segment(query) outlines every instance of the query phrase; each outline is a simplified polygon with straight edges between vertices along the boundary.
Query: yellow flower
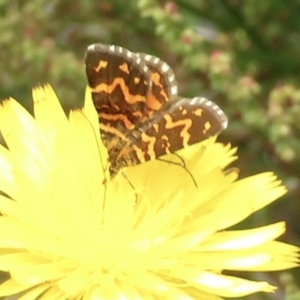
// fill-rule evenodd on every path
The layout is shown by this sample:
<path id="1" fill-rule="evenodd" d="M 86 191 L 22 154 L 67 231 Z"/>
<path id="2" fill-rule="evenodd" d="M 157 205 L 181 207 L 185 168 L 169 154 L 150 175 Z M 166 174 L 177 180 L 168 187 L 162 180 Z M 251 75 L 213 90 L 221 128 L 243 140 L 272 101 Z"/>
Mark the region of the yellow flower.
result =
<path id="1" fill-rule="evenodd" d="M 234 160 L 235 149 L 217 143 L 212 139 L 179 152 L 187 163 L 186 169 L 173 163 L 154 161 L 125 169 L 112 180 L 107 175 L 107 153 L 100 140 L 97 117 L 87 90 L 85 109 L 72 111 L 67 119 L 51 86 L 33 89 L 34 118 L 13 99 L 5 100 L 0 108 L 0 130 L 8 147 L 0 146 L 0 266 L 0 270 L 9 272 L 10 278 L 0 285 L 0 297 L 20 293 L 18 299 L 92 299 L 185 299 L 217 300 L 221 297 L 238 297 L 259 291 L 272 292 L 275 288 L 266 282 L 256 282 L 222 274 L 222 270 L 242 270 L 253 271 L 280 270 L 298 266 L 298 248 L 274 240 L 285 231 L 285 224 L 281 222 L 254 229 L 234 231 L 225 229 L 237 223 L 272 202 L 285 193 L 285 189 L 272 173 L 265 173 L 238 180 L 235 172 L 224 171 L 225 167 Z"/>

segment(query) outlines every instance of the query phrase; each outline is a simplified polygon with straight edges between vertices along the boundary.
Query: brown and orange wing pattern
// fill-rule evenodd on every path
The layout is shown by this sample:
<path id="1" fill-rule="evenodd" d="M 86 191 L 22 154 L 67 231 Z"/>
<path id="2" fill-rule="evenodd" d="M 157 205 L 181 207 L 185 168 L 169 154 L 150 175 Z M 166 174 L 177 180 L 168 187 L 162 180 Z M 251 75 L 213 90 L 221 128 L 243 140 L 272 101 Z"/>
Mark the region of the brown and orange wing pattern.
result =
<path id="1" fill-rule="evenodd" d="M 162 106 L 168 101 L 175 98 L 178 94 L 178 88 L 174 72 L 167 63 L 161 60 L 157 57 L 148 54 L 140 53 L 135 54 L 142 59 L 142 60 L 147 66 L 150 71 L 151 83 L 151 91 L 146 103 L 147 106 L 152 109 L 152 113 L 161 109 Z"/>
<path id="2" fill-rule="evenodd" d="M 134 53 L 126 49 L 119 46 L 98 44 L 93 44 L 87 48 L 85 60 L 87 77 L 95 106 L 99 114 L 100 122 L 107 130 L 115 128 L 123 132 L 137 127 L 151 116 L 153 112 L 159 110 L 169 99 L 177 94 L 177 87 L 172 69 L 158 58 L 150 55 L 139 53 Z"/>
<path id="3" fill-rule="evenodd" d="M 201 141 L 225 129 L 227 125 L 227 118 L 221 109 L 215 104 L 205 98 L 197 97 L 191 99 L 178 97 L 176 80 L 173 71 L 167 64 L 156 57 L 147 54 L 135 53 L 119 46 L 95 44 L 88 47 L 85 58 L 88 81 L 92 92 L 92 97 L 99 116 L 99 125 L 102 139 L 108 150 L 111 176 L 115 175 L 122 167 L 139 164 L 158 157 L 164 154 L 173 152 L 187 146 Z"/>
<path id="4" fill-rule="evenodd" d="M 219 106 L 204 97 L 197 97 L 193 98 L 182 98 L 171 101 L 167 104 L 161 110 L 157 112 L 146 122 L 139 128 L 128 133 L 127 139 L 133 142 L 130 148 L 135 147 L 136 157 L 141 161 L 151 160 L 165 154 L 172 153 L 188 146 L 202 141 L 218 133 L 226 128 L 228 121 L 226 116 Z"/>

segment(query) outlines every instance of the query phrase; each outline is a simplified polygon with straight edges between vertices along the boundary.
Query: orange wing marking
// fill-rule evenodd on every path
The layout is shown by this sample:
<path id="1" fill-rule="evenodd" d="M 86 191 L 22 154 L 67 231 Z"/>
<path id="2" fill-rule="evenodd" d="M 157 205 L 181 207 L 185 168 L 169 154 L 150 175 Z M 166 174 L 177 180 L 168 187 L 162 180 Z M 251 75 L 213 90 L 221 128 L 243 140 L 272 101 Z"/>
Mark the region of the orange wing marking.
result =
<path id="1" fill-rule="evenodd" d="M 147 100 L 147 107 L 151 109 L 152 110 L 156 111 L 160 109 L 162 105 L 156 98 L 153 94 L 150 94 L 148 99 Z"/>
<path id="2" fill-rule="evenodd" d="M 160 94 L 166 99 L 168 99 L 168 97 L 164 90 L 164 87 L 160 82 L 161 77 L 159 73 L 153 73 L 155 72 L 151 73 L 151 80 L 157 85 L 161 88 Z"/>
<path id="3" fill-rule="evenodd" d="M 167 143 L 166 147 L 165 148 L 166 153 L 169 154 L 170 152 L 170 144 L 168 140 L 168 137 L 165 135 L 164 135 L 161 137 L 163 141 L 164 139 Z"/>
<path id="4" fill-rule="evenodd" d="M 116 121 L 121 120 L 124 124 L 127 129 L 133 129 L 134 127 L 134 125 L 130 122 L 126 116 L 127 115 L 121 114 L 113 114 L 99 113 L 99 119 L 111 120 Z"/>
<path id="5" fill-rule="evenodd" d="M 128 64 L 127 63 L 123 63 L 123 64 L 119 66 L 119 69 L 126 73 L 127 74 L 129 74 Z"/>
<path id="6" fill-rule="evenodd" d="M 135 145 L 133 145 L 133 147 L 136 153 L 136 155 L 140 163 L 141 161 L 141 163 L 145 162 L 145 159 L 144 154 L 140 148 Z"/>
<path id="7" fill-rule="evenodd" d="M 205 135 L 211 128 L 211 124 L 208 120 L 206 123 L 205 121 L 203 132 Z"/>
<path id="8" fill-rule="evenodd" d="M 197 116 L 201 117 L 203 113 L 203 109 L 199 108 L 199 109 L 194 110 L 192 113 Z"/>
<path id="9" fill-rule="evenodd" d="M 158 124 L 153 124 L 153 127 L 156 132 L 158 132 L 159 126 Z"/>
<path id="10" fill-rule="evenodd" d="M 148 136 L 147 134 L 143 133 L 141 135 L 142 141 L 148 143 L 148 148 L 147 153 L 151 159 L 154 159 L 156 157 L 154 149 L 154 146 L 156 139 L 155 137 Z"/>
<path id="11" fill-rule="evenodd" d="M 120 86 L 123 94 L 124 94 L 126 102 L 130 103 L 128 104 L 133 104 L 139 102 L 145 102 L 146 98 L 143 96 L 138 94 L 134 95 L 130 94 L 129 91 L 128 87 L 125 82 L 123 78 L 115 78 L 113 82 L 109 85 L 104 83 L 99 84 L 95 87 L 90 90 L 95 93 L 99 93 L 104 91 L 105 92 L 111 94 L 117 86 L 118 85 Z"/>
<path id="12" fill-rule="evenodd" d="M 93 68 L 95 69 L 94 70 L 97 72 L 99 72 L 101 68 L 106 68 L 108 64 L 108 61 L 106 61 L 100 60 L 98 66 Z"/>
<path id="13" fill-rule="evenodd" d="M 187 110 L 186 109 L 182 109 L 182 115 L 186 115 L 187 114 Z"/>
<path id="14" fill-rule="evenodd" d="M 100 122 L 99 124 L 100 130 L 101 132 L 101 130 L 106 133 L 107 132 L 112 134 L 120 138 L 125 141 L 127 141 L 128 140 L 125 135 L 121 133 L 121 132 L 117 130 L 113 127 L 106 125 Z"/>
<path id="15" fill-rule="evenodd" d="M 158 101 L 156 97 L 151 93 L 148 98 L 146 103 L 148 108 L 155 111 L 159 110 L 162 106 L 162 103 Z M 160 75 L 157 73 L 151 73 L 151 78 L 152 82 L 160 87 L 161 87 L 161 89 L 160 93 L 164 98 L 165 102 L 169 100 L 160 82 L 159 83 Z"/>
<path id="16" fill-rule="evenodd" d="M 138 77 L 134 77 L 134 83 L 137 84 L 139 83 L 141 79 Z"/>
<path id="17" fill-rule="evenodd" d="M 183 145 L 184 147 L 188 145 L 188 141 L 190 140 L 190 135 L 188 132 L 192 125 L 192 121 L 189 119 L 177 120 L 179 121 L 173 122 L 173 121 L 170 115 L 165 115 L 164 117 L 166 121 L 166 125 L 165 128 L 168 129 L 172 129 L 179 126 L 183 126 L 182 131 L 181 129 L 180 136 L 182 137 L 183 141 Z"/>

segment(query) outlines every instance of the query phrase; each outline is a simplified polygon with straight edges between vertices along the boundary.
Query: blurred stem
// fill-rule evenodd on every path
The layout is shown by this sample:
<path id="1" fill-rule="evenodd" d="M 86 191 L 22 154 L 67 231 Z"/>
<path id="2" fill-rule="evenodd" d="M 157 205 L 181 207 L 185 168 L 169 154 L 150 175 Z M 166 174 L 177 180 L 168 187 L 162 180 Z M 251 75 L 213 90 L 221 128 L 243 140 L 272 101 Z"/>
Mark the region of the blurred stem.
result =
<path id="1" fill-rule="evenodd" d="M 236 10 L 231 6 L 230 6 L 226 0 L 219 0 L 219 1 L 230 15 L 230 17 L 236 20 L 238 26 L 244 29 L 248 36 L 252 41 L 260 50 L 264 51 L 268 51 L 268 47 L 264 42 L 264 41 L 256 31 L 255 29 L 246 24 L 244 18 L 241 16 L 240 11 Z"/>
<path id="2" fill-rule="evenodd" d="M 268 47 L 267 46 L 262 39 L 253 28 L 246 24 L 243 18 L 240 13 L 231 6 L 228 4 L 226 0 L 219 0 L 219 4 L 221 4 L 232 20 L 234 20 L 235 26 L 236 24 L 240 27 L 244 29 L 248 36 L 252 41 L 260 50 L 267 51 Z M 180 6 L 182 8 L 189 12 L 191 14 L 197 16 L 201 15 L 202 17 L 207 19 L 208 15 L 203 13 L 185 0 L 178 0 L 177 2 Z M 211 21 L 215 22 L 217 24 L 222 28 L 224 28 L 228 27 L 228 24 L 223 24 L 222 20 L 214 18 L 211 15 Z"/>

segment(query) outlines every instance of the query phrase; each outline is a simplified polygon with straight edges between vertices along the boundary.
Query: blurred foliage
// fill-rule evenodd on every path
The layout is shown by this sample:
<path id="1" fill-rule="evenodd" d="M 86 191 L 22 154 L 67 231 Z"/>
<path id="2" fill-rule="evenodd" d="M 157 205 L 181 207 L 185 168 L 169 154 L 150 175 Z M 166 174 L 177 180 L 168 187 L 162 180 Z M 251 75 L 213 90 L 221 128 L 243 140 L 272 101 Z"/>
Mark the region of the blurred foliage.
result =
<path id="1" fill-rule="evenodd" d="M 190 0 L 165 1 L 159 0 L 101 0 L 97 1 L 19 0 L 0 0 L 0 57 L 2 66 L 0 70 L 1 85 L 0 94 L 1 99 L 11 96 L 21 101 L 31 111 L 31 86 L 48 82 L 53 85 L 67 110 L 82 103 L 86 82 L 83 58 L 86 45 L 97 42 L 118 44 L 135 52 L 145 52 L 153 54 L 168 62 L 175 71 L 182 96 L 205 95 L 220 105 L 229 117 L 229 128 L 220 136 L 220 140 L 238 146 L 240 159 L 236 165 L 241 169 L 241 177 L 265 170 L 275 171 L 289 189 L 288 195 L 268 209 L 255 215 L 252 224 L 261 225 L 268 221 L 287 220 L 289 230 L 283 240 L 299 245 L 300 222 L 300 88 L 300 1 L 260 0 L 216 0 L 212 1 Z M 278 273 L 261 278 L 280 286 L 279 292 L 273 295 L 255 295 L 246 299 L 284 299 L 283 284 L 279 284 Z"/>

